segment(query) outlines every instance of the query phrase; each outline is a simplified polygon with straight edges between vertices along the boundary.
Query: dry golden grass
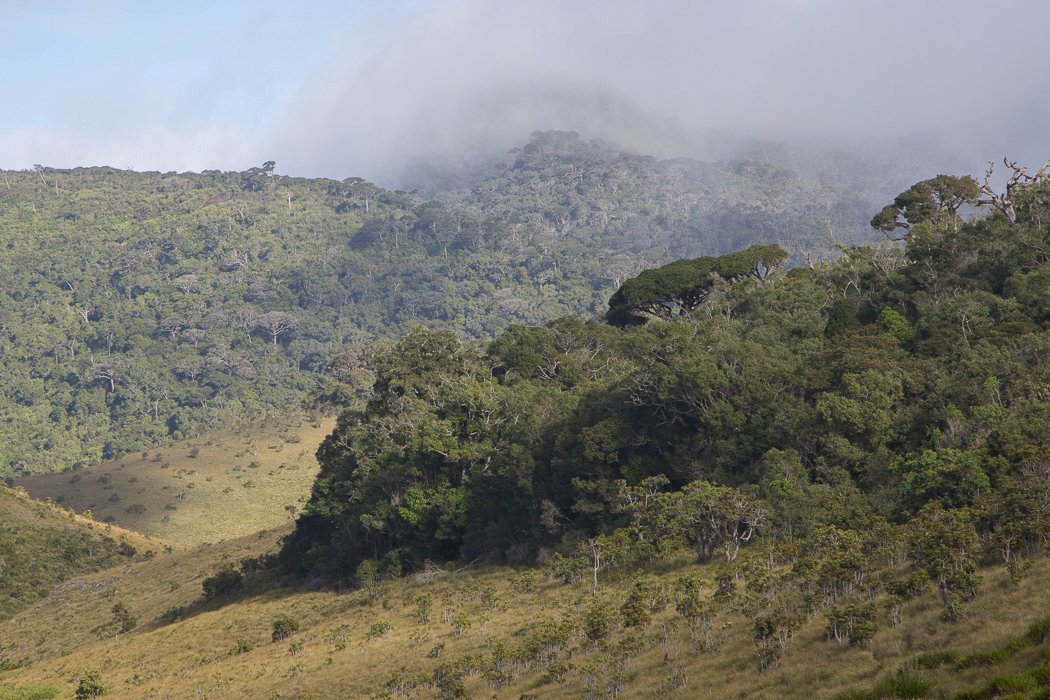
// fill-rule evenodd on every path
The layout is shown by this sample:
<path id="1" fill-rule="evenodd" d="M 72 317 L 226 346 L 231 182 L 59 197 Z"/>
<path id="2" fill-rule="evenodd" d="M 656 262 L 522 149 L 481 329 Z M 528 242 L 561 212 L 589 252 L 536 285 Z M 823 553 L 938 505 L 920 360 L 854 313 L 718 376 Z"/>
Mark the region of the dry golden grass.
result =
<path id="1" fill-rule="evenodd" d="M 364 698 L 382 694 L 388 680 L 403 668 L 407 677 L 467 655 L 490 656 L 497 642 L 513 647 L 541 620 L 579 620 L 592 599 L 585 584 L 564 586 L 539 577 L 534 592 L 515 592 L 511 585 L 522 573 L 510 568 L 470 568 L 421 584 L 411 577 L 386 583 L 380 601 L 371 605 L 365 593 L 280 588 L 271 578 L 250 579 L 244 594 L 222 604 L 202 602 L 201 583 L 208 576 L 247 557 L 275 551 L 291 527 L 287 505 L 299 505 L 316 473 L 312 453 L 334 422 L 300 415 L 289 421 L 226 432 L 100 465 L 92 470 L 22 480 L 30 492 L 116 521 L 108 526 L 19 495 L 1 515 L 77 524 L 159 553 L 155 558 L 75 579 L 41 603 L 0 624 L 0 661 L 28 660 L 29 665 L 0 674 L 0 697 L 37 683 L 70 697 L 80 670 L 99 669 L 113 698 Z M 1050 608 L 1050 560 L 1041 559 L 1018 585 L 1010 582 L 1003 567 L 985 568 L 983 590 L 960 623 L 940 623 L 937 599 L 932 592 L 906 606 L 901 626 L 892 629 L 884 619 L 871 644 L 855 648 L 825 641 L 821 614 L 800 629 L 777 670 L 758 673 L 750 623 L 741 615 L 726 615 L 727 633 L 720 651 L 697 656 L 672 605 L 657 615 L 645 630 L 616 628 L 612 644 L 633 635 L 643 638 L 642 650 L 627 665 L 629 677 L 621 697 L 720 698 L 833 698 L 850 689 L 866 689 L 903 668 L 911 668 L 924 652 L 952 650 L 957 656 L 1000 648 Z M 584 677 L 588 672 L 604 681 L 613 673 L 601 650 L 576 633 L 569 647 L 568 669 L 562 682 L 554 682 L 535 666 L 497 690 L 480 673 L 465 679 L 473 697 L 577 698 L 585 695 Z M 948 697 L 995 677 L 1047 663 L 1045 648 L 1021 652 L 995 666 L 923 670 L 933 687 L 930 697 Z M 713 582 L 714 568 L 683 560 L 649 579 L 667 585 L 690 573 Z M 284 613 L 298 619 L 302 628 L 285 641 L 270 642 L 272 621 Z M 633 581 L 605 582 L 598 596 L 618 610 Z M 139 620 L 135 630 L 118 635 L 111 608 L 123 602 Z M 430 622 L 424 625 L 417 617 L 416 599 L 425 593 L 434 603 Z M 466 614 L 471 626 L 459 635 L 442 613 Z M 182 620 L 164 621 L 164 612 L 180 606 L 187 610 Z M 371 639 L 368 630 L 378 623 L 390 624 L 390 632 Z M 436 690 L 417 689 L 416 697 L 435 697 Z M 484 590 L 490 590 L 496 606 L 483 603 Z M 146 507 L 142 513 L 128 512 L 134 502 Z M 151 533 L 153 537 L 122 529 L 120 525 Z M 428 654 L 441 644 L 444 651 L 436 658 Z M 179 547 L 162 551 L 168 540 Z"/>
<path id="2" fill-rule="evenodd" d="M 53 500 L 77 512 L 90 511 L 93 518 L 159 538 L 175 546 L 188 546 L 243 536 L 290 521 L 293 513 L 285 508 L 299 508 L 308 495 L 318 467 L 314 455 L 319 444 L 334 426 L 335 419 L 293 412 L 268 422 L 219 432 L 144 453 L 133 454 L 89 468 L 57 474 L 28 476 L 16 482 L 35 498 Z"/>
<path id="3" fill-rule="evenodd" d="M 387 680 L 402 667 L 411 675 L 468 654 L 490 654 L 495 642 L 518 643 L 522 631 L 542 619 L 578 618 L 591 600 L 585 584 L 566 586 L 539 579 L 535 592 L 514 592 L 510 585 L 521 573 L 509 568 L 468 569 L 421 584 L 411 577 L 386 584 L 380 602 L 370 606 L 364 592 L 307 591 L 250 583 L 246 594 L 224 605 L 200 605 L 201 581 L 220 567 L 275 548 L 289 525 L 257 535 L 158 556 L 154 560 L 86 577 L 83 586 L 0 625 L 0 657 L 33 659 L 32 665 L 8 672 L 0 680 L 12 685 L 47 683 L 70 695 L 77 671 L 97 667 L 109 687 L 108 698 L 366 698 L 382 690 Z M 802 627 L 777 670 L 758 673 L 749 623 L 741 616 L 728 616 L 729 633 L 720 652 L 696 656 L 681 625 L 661 644 L 661 630 L 678 619 L 672 608 L 658 614 L 643 632 L 617 629 L 611 640 L 642 633 L 646 647 L 627 667 L 632 676 L 621 697 L 730 698 L 832 698 L 850 688 L 869 688 L 877 681 L 911 665 L 922 652 L 950 649 L 959 654 L 1000 647 L 1021 633 L 1033 619 L 1050 611 L 1050 561 L 1042 558 L 1018 585 L 1009 583 L 1002 566 L 984 569 L 984 588 L 962 623 L 939 623 L 939 607 L 933 592 L 907 605 L 901 627 L 891 628 L 884 621 L 870 646 L 854 647 L 824 641 L 822 615 Z M 480 675 L 467 678 L 473 697 L 581 698 L 581 673 L 595 663 L 600 677 L 609 671 L 598 661 L 600 653 L 577 635 L 572 643 L 571 667 L 563 683 L 547 682 L 536 668 L 496 691 Z M 931 697 L 945 697 L 1036 661 L 1022 654 L 995 668 L 945 669 L 925 673 L 935 684 Z M 109 619 L 115 602 L 124 602 L 140 620 L 137 629 L 118 636 Z M 270 642 L 272 620 L 285 613 L 301 621 L 301 629 L 285 641 Z M 687 573 L 712 578 L 715 570 L 684 562 L 653 578 L 668 583 Z M 629 580 L 605 584 L 599 594 L 618 608 L 631 584 Z M 473 621 L 469 629 L 459 636 L 442 616 L 445 605 Z M 417 620 L 415 600 L 426 592 L 434 602 L 429 624 Z M 168 625 L 158 620 L 167 608 L 188 605 L 191 615 Z M 368 630 L 379 621 L 392 625 L 388 634 L 369 640 Z M 494 592 L 495 608 L 483 610 L 481 590 Z M 684 687 L 667 688 L 677 669 L 684 675 Z M 255 644 L 251 651 L 236 652 L 239 640 Z M 428 658 L 428 651 L 444 643 L 440 658 Z M 417 697 L 435 697 L 435 691 L 426 688 Z"/>

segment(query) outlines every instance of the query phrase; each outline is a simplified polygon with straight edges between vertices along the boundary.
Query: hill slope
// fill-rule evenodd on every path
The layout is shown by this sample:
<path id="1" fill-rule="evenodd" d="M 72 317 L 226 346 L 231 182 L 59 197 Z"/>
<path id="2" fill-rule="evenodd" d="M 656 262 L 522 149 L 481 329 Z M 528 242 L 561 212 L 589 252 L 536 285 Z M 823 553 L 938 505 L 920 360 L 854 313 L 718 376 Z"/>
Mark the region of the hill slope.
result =
<path id="1" fill-rule="evenodd" d="M 878 684 L 884 684 L 872 697 L 948 697 L 960 691 L 986 687 L 996 677 L 1004 688 L 1010 680 L 1037 693 L 1040 682 L 1023 675 L 1039 668 L 1050 655 L 1050 638 L 1042 636 L 1009 647 L 1050 605 L 1049 564 L 1041 559 L 1020 583 L 1011 583 L 1003 566 L 982 569 L 987 589 L 963 621 L 950 626 L 937 622 L 939 604 L 930 590 L 902 606 L 896 628 L 884 620 L 869 645 L 848 645 L 826 639 L 824 620 L 817 618 L 796 631 L 777 669 L 756 673 L 757 646 L 745 616 L 730 612 L 716 627 L 716 650 L 698 653 L 688 622 L 675 609 L 675 584 L 689 575 L 705 583 L 707 597 L 716 589 L 717 567 L 678 562 L 647 578 L 651 585 L 670 589 L 671 601 L 640 626 L 625 627 L 620 609 L 635 588 L 631 579 L 606 581 L 593 600 L 585 583 L 565 585 L 521 569 L 482 569 L 440 574 L 427 583 L 411 578 L 382 584 L 373 604 L 366 592 L 313 592 L 274 587 L 266 574 L 249 580 L 242 596 L 214 603 L 200 601 L 201 580 L 228 563 L 270 552 L 286 528 L 243 539 L 159 556 L 152 561 L 85 577 L 46 604 L 0 625 L 0 659 L 15 667 L 0 677 L 0 689 L 34 686 L 69 696 L 79 673 L 97 668 L 111 698 L 269 697 L 274 698 L 384 697 L 458 697 L 459 687 L 473 696 L 566 698 L 614 696 L 692 698 L 861 698 Z M 111 610 L 116 602 L 125 602 L 139 622 L 133 630 L 119 634 Z M 285 640 L 271 641 L 273 620 L 288 615 L 300 624 Z M 589 640 L 596 609 L 604 609 L 608 635 Z M 907 681 L 914 694 L 896 693 Z M 420 600 L 427 601 L 428 616 L 424 622 Z M 166 612 L 181 606 L 181 620 Z"/>
<path id="2" fill-rule="evenodd" d="M 754 163 L 657 162 L 559 133 L 546 133 L 527 145 L 518 159 L 444 204 L 384 190 L 357 178 L 338 181 L 277 176 L 271 164 L 243 172 L 139 173 L 103 168 L 0 173 L 0 385 L 0 475 L 64 470 L 182 439 L 284 406 L 316 390 L 341 395 L 355 380 L 356 352 L 377 337 L 397 336 L 416 323 L 449 328 L 468 338 L 494 335 L 512 322 L 541 323 L 563 315 L 597 312 L 621 280 L 640 269 L 679 256 L 715 252 L 757 240 L 772 240 L 819 255 L 861 237 L 870 206 L 786 171 Z"/>
<path id="3" fill-rule="evenodd" d="M 163 543 L 130 531 L 82 518 L 52 504 L 30 500 L 25 492 L 0 485 L 0 619 L 6 618 L 21 609 L 47 598 L 55 585 L 71 577 L 111 567 L 120 562 L 130 563 L 138 553 L 159 550 Z"/>
<path id="4" fill-rule="evenodd" d="M 36 499 L 50 499 L 77 512 L 90 511 L 93 518 L 159 538 L 174 546 L 188 546 L 240 537 L 281 524 L 294 516 L 305 500 L 318 470 L 314 454 L 322 439 L 332 431 L 335 419 L 309 415 L 290 408 L 283 415 L 238 429 L 222 430 L 191 440 L 69 472 L 22 477 L 14 481 Z"/>

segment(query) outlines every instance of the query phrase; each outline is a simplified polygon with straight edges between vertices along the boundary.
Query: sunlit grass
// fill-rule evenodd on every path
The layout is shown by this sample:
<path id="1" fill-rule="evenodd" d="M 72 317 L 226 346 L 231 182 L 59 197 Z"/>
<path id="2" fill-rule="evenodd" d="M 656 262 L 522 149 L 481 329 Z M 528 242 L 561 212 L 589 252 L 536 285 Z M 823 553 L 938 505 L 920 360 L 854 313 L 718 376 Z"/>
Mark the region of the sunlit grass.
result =
<path id="1" fill-rule="evenodd" d="M 77 512 L 91 511 L 92 517 L 161 538 L 174 546 L 187 546 L 243 536 L 290 521 L 308 494 L 318 468 L 314 454 L 322 439 L 334 428 L 334 418 L 321 418 L 291 412 L 279 419 L 209 434 L 204 437 L 124 457 L 92 467 L 70 472 L 25 477 L 17 481 L 36 499 L 49 498 Z"/>
<path id="2" fill-rule="evenodd" d="M 9 671 L 2 681 L 12 684 L 42 683 L 61 687 L 68 696 L 77 671 L 97 667 L 110 689 L 106 697 L 367 698 L 384 690 L 394 676 L 407 678 L 469 655 L 490 658 L 497 642 L 517 645 L 534 625 L 546 619 L 578 621 L 592 600 L 586 585 L 557 584 L 539 575 L 531 592 L 519 586 L 523 569 L 470 567 L 423 584 L 411 577 L 385 583 L 379 600 L 371 605 L 365 592 L 281 588 L 272 579 L 248 581 L 244 594 L 229 601 L 201 602 L 201 581 L 220 568 L 274 549 L 289 527 L 169 554 L 126 568 L 86 577 L 87 582 L 109 582 L 98 590 L 78 590 L 0 625 L 0 658 L 32 657 L 33 665 Z M 799 630 L 777 669 L 759 673 L 748 621 L 741 614 L 725 614 L 726 638 L 718 652 L 696 655 L 672 604 L 643 628 L 615 626 L 608 648 L 631 636 L 641 639 L 642 649 L 629 663 L 623 697 L 732 698 L 912 697 L 946 697 L 996 682 L 1002 687 L 1036 682 L 1028 673 L 1047 651 L 1045 641 L 1023 645 L 998 663 L 962 668 L 959 661 L 968 655 L 1008 648 L 1015 639 L 1038 636 L 1028 629 L 1048 603 L 1049 562 L 1041 559 L 1019 584 L 1011 584 L 1001 566 L 983 570 L 985 587 L 960 623 L 943 624 L 934 592 L 904 606 L 901 626 L 892 629 L 885 618 L 869 646 L 841 645 L 825 640 L 823 616 L 817 615 Z M 465 682 L 474 697 L 582 698 L 586 674 L 608 677 L 604 651 L 577 632 L 568 646 L 566 667 L 560 679 L 535 666 L 497 689 L 484 674 L 469 675 Z M 686 573 L 713 580 L 714 566 L 696 566 L 686 556 L 651 579 L 668 586 Z M 127 635 L 114 632 L 111 608 L 123 601 L 139 619 L 139 626 Z M 634 579 L 605 582 L 598 596 L 618 610 Z M 271 641 L 273 620 L 288 615 L 300 625 L 286 640 Z M 420 622 L 418 598 L 427 594 L 432 602 L 429 622 Z M 184 607 L 180 621 L 163 622 L 166 610 Z M 414 697 L 435 697 L 434 689 L 416 690 Z"/>

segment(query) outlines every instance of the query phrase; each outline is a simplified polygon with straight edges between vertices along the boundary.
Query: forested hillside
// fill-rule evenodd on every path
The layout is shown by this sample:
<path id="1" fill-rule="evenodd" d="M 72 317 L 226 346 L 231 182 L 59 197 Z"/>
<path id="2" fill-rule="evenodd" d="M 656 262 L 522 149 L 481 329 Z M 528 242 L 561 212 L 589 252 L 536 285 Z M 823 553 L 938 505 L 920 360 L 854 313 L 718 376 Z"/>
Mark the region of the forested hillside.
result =
<path id="1" fill-rule="evenodd" d="M 445 203 L 382 189 L 360 179 L 337 181 L 279 176 L 272 162 L 244 172 L 140 173 L 104 168 L 0 172 L 0 435 L 0 475 L 65 469 L 156 445 L 285 406 L 318 390 L 337 397 L 359 379 L 357 352 L 376 337 L 399 337 L 416 323 L 449 329 L 466 338 L 492 336 L 513 322 L 535 324 L 566 315 L 595 313 L 621 282 L 642 269 L 678 257 L 721 252 L 756 241 L 777 240 L 790 251 L 817 257 L 834 253 L 836 243 L 859 240 L 868 208 L 854 193 L 832 191 L 791 173 L 752 162 L 655 161 L 557 132 L 543 133 L 467 191 L 448 194 Z"/>
<path id="2" fill-rule="evenodd" d="M 1050 691 L 1047 559 L 1050 543 L 1050 454 L 1047 449 L 1050 328 L 1050 182 L 1041 176 L 1012 180 L 1008 193 L 983 192 L 973 179 L 941 176 L 917 183 L 877 213 L 871 223 L 903 243 L 846 249 L 836 261 L 791 268 L 787 249 L 772 243 L 666 263 L 628 277 L 589 321 L 570 315 L 539 326 L 514 324 L 491 340 L 465 340 L 446 328 L 416 328 L 361 355 L 372 382 L 317 451 L 322 471 L 294 526 L 170 552 L 84 578 L 0 625 L 0 697 L 50 697 L 105 688 L 106 696 L 473 697 L 815 697 L 847 700 L 903 698 L 1045 698 Z M 189 443 L 177 448 L 188 463 L 203 457 L 210 441 L 241 460 L 249 443 L 213 436 L 196 455 Z M 224 475 L 182 472 L 217 489 Z"/>
<path id="3" fill-rule="evenodd" d="M 723 256 L 677 261 L 627 280 L 613 297 L 604 320 L 559 319 L 541 327 L 514 326 L 485 347 L 463 343 L 447 331 L 416 330 L 372 360 L 376 380 L 367 406 L 346 412 L 319 451 L 322 473 L 283 553 L 287 564 L 301 571 L 369 586 L 378 580 L 445 561 L 544 562 L 549 577 L 569 583 L 585 580 L 596 595 L 605 581 L 657 574 L 689 548 L 699 562 L 721 561 L 710 596 L 700 581 L 681 580 L 674 598 L 706 650 L 718 625 L 742 613 L 751 624 L 759 670 L 774 668 L 788 652 L 794 632 L 820 615 L 831 639 L 865 645 L 882 625 L 898 626 L 902 603 L 934 590 L 943 623 L 957 623 L 983 588 L 977 567 L 998 562 L 1019 582 L 1050 545 L 1050 306 L 1050 183 L 1044 177 L 1014 179 L 1006 195 L 991 193 L 992 213 L 970 224 L 961 220 L 960 207 L 981 203 L 975 180 L 940 176 L 914 185 L 878 214 L 872 224 L 901 234 L 905 247 L 848 249 L 839 261 L 808 269 L 779 270 L 788 253 L 775 246 L 757 246 Z M 641 580 L 620 608 L 624 627 L 643 626 L 668 597 Z"/>

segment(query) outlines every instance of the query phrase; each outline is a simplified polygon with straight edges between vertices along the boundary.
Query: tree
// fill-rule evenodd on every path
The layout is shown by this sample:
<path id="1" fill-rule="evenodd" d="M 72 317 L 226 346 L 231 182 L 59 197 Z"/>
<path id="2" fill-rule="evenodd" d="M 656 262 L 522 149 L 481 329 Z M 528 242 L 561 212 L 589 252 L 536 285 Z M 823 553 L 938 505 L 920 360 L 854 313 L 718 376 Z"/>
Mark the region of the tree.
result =
<path id="1" fill-rule="evenodd" d="M 1000 193 L 990 184 L 994 169 L 994 162 L 989 162 L 983 182 L 980 186 L 980 192 L 989 198 L 981 204 L 989 204 L 1001 212 L 1011 224 L 1017 223 L 1017 214 L 1014 201 L 1017 194 L 1033 185 L 1039 184 L 1045 180 L 1050 161 L 1045 164 L 1033 175 L 1028 172 L 1027 168 L 1018 165 L 1016 161 L 1012 162 L 1004 157 L 1003 164 L 1013 172 L 1008 178 L 1004 193 Z"/>
<path id="2" fill-rule="evenodd" d="M 276 345 L 280 336 L 285 335 L 296 329 L 297 321 L 295 317 L 289 313 L 277 311 L 272 311 L 258 316 L 253 320 L 254 327 L 261 329 L 270 336 L 274 345 Z"/>
<path id="3" fill-rule="evenodd" d="M 203 594 L 206 599 L 213 599 L 227 597 L 241 590 L 244 584 L 244 575 L 230 566 L 219 571 L 212 576 L 205 579 L 202 583 Z"/>
<path id="4" fill-rule="evenodd" d="M 119 602 L 112 607 L 113 621 L 118 627 L 121 633 L 126 633 L 134 629 L 137 624 L 137 619 L 130 611 L 126 604 Z"/>
<path id="5" fill-rule="evenodd" d="M 676 508 L 694 542 L 699 560 L 705 561 L 711 557 L 716 549 L 722 548 L 728 562 L 734 561 L 737 557 L 742 544 L 751 540 L 756 531 L 764 525 L 770 513 L 760 501 L 734 488 L 715 485 L 705 481 L 693 481 L 681 491 L 681 499 Z"/>
<path id="6" fill-rule="evenodd" d="M 694 309 L 706 301 L 713 288 L 720 282 L 735 282 L 749 277 L 763 281 L 788 259 L 788 253 L 776 245 L 754 245 L 745 250 L 715 258 L 707 257 L 675 261 L 658 268 L 647 270 L 627 281 L 610 297 L 607 321 L 620 326 L 644 323 L 647 317 L 669 318 Z"/>
<path id="7" fill-rule="evenodd" d="M 979 552 L 979 541 L 972 522 L 970 511 L 966 509 L 946 509 L 937 501 L 931 501 L 924 506 L 915 520 L 908 525 L 910 531 L 908 540 L 909 554 L 913 562 L 927 571 L 937 587 L 942 601 L 944 618 L 951 620 L 959 619 L 963 613 L 961 604 L 976 595 L 980 580 L 976 573 L 975 555 Z"/>
<path id="8" fill-rule="evenodd" d="M 295 618 L 287 614 L 282 614 L 272 622 L 272 633 L 271 637 L 273 642 L 277 642 L 285 640 L 292 634 L 298 631 L 300 627 L 299 621 Z"/>
<path id="9" fill-rule="evenodd" d="M 908 230 L 919 223 L 945 221 L 957 232 L 960 221 L 959 211 L 964 205 L 977 206 L 980 202 L 981 186 L 970 176 L 957 176 L 939 175 L 933 178 L 919 182 L 895 197 L 893 203 L 885 207 L 873 217 L 871 224 L 873 228 L 888 234 L 898 229 Z M 904 239 L 909 238 L 906 232 Z"/>
<path id="10" fill-rule="evenodd" d="M 905 506 L 917 509 L 927 501 L 937 499 L 950 508 L 972 505 L 980 495 L 990 489 L 989 477 L 982 468 L 982 457 L 979 453 L 951 448 L 943 448 L 936 450 L 924 450 L 919 454 L 899 459 L 893 468 L 901 477 L 901 493 Z"/>
<path id="11" fill-rule="evenodd" d="M 689 576 L 679 580 L 676 587 L 677 591 L 675 608 L 679 615 L 685 619 L 689 627 L 690 638 L 698 652 L 706 652 L 714 650 L 717 644 L 714 625 L 717 614 L 717 610 L 712 599 L 704 596 L 704 587 L 702 582 L 694 576 Z"/>

